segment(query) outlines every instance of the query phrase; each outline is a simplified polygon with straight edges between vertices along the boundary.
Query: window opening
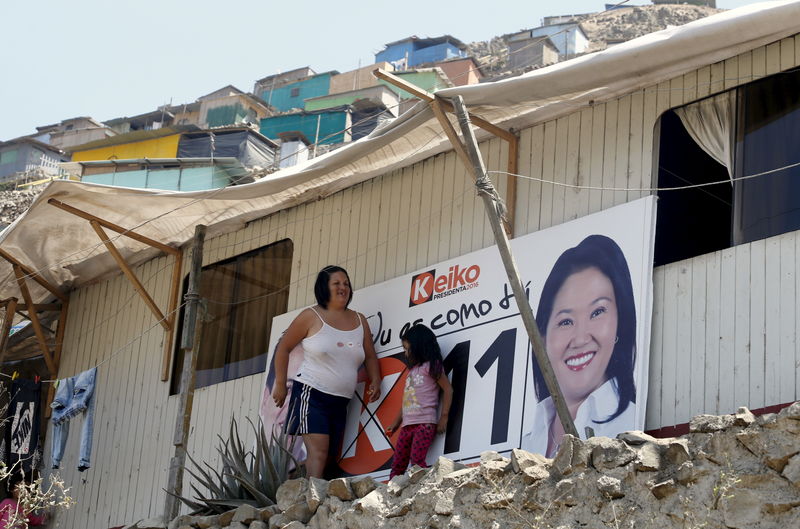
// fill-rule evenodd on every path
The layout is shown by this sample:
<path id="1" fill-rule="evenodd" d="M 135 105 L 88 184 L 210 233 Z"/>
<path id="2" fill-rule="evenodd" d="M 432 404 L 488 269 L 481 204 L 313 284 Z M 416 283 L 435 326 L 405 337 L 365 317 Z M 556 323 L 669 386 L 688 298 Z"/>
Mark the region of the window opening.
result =
<path id="1" fill-rule="evenodd" d="M 205 319 L 197 321 L 201 325 L 195 388 L 199 388 L 262 372 L 266 365 L 272 318 L 287 311 L 293 244 L 291 240 L 287 239 L 227 260 L 204 266 L 201 277 L 200 295 L 207 311 Z M 176 343 L 170 395 L 180 392 L 180 375 L 184 367 L 179 338 Z M 181 308 L 177 336 L 182 336 L 184 312 Z M 188 279 L 184 281 L 184 294 L 188 285 Z"/>

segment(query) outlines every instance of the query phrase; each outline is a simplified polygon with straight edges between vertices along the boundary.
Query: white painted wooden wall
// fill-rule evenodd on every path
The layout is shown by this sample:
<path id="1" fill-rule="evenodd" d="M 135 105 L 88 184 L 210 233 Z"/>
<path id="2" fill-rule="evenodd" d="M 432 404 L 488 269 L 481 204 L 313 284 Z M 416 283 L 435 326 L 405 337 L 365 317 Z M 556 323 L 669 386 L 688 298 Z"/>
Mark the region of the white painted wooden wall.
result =
<path id="1" fill-rule="evenodd" d="M 799 351 L 795 337 L 800 243 L 795 232 L 656 269 L 647 428 L 677 424 L 700 412 L 729 412 L 742 403 L 754 408 L 800 398 Z M 82 475 L 75 471 L 80 424 L 74 425 L 61 471 L 78 503 L 72 510 L 58 513 L 56 521 L 60 526 L 104 529 L 162 513 L 177 398 L 168 396 L 169 385 L 159 380 L 163 332 L 122 275 L 72 292 L 60 377 L 70 376 L 105 360 L 99 369 L 93 468 Z M 311 289 L 316 272 L 327 263 L 346 266 L 357 289 L 490 245 L 493 239 L 482 208 L 458 159 L 449 152 L 350 188 L 325 199 L 286 210 L 250 224 L 242 230 L 207 241 L 204 258 L 207 265 L 289 237 L 294 244 L 289 310 L 312 303 Z M 750 80 L 796 66 L 800 60 L 800 37 L 787 39 L 605 103 L 600 103 L 521 131 L 519 173 L 560 182 L 605 187 L 650 188 L 654 164 L 654 131 L 658 116 L 666 110 Z M 646 191 L 576 191 L 519 179 L 515 222 L 519 236 L 650 194 Z M 196 391 L 189 450 L 197 459 L 213 461 L 216 435 L 227 431 L 230 417 L 255 417 L 264 375 L 258 374 Z M 157 303 L 165 307 L 170 274 L 168 258 L 162 257 L 138 267 L 136 271 L 155 295 Z M 489 170 L 505 170 L 507 144 L 494 139 L 481 145 Z M 494 178 L 505 197 L 505 177 Z"/>

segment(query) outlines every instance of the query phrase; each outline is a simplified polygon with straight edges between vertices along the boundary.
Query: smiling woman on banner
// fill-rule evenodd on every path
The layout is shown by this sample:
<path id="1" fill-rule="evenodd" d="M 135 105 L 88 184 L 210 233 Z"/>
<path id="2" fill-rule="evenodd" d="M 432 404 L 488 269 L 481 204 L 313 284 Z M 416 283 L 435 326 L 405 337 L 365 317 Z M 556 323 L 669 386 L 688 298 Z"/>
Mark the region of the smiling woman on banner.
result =
<path id="1" fill-rule="evenodd" d="M 636 393 L 633 371 L 636 353 L 636 313 L 630 271 L 620 247 L 609 237 L 592 234 L 576 246 L 565 251 L 558 259 L 544 285 L 536 316 L 537 324 L 544 340 L 547 353 L 577 431 L 583 437 L 587 426 L 592 428 L 597 436 L 615 437 L 619 432 L 634 429 Z M 522 448 L 551 457 L 556 453 L 564 432 L 538 364 L 534 358 L 533 367 L 534 383 L 538 402 L 534 409 L 531 431 L 522 438 Z"/>
<path id="2" fill-rule="evenodd" d="M 302 344 L 304 358 L 298 373 L 294 377 L 287 421 L 289 435 L 302 435 L 307 454 L 306 469 L 308 477 L 322 478 L 326 465 L 339 450 L 344 429 L 348 405 L 356 389 L 358 370 L 364 363 L 370 381 L 367 391 L 368 401 L 373 402 L 380 397 L 380 369 L 368 324 L 363 315 L 348 308 L 353 294 L 348 274 L 342 267 L 328 265 L 319 272 L 314 287 L 314 293 L 318 304 L 302 311 L 292 322 L 278 344 L 275 355 L 275 383 L 272 395 L 277 407 L 283 406 L 287 393 L 287 373 L 290 353 L 298 344 Z"/>

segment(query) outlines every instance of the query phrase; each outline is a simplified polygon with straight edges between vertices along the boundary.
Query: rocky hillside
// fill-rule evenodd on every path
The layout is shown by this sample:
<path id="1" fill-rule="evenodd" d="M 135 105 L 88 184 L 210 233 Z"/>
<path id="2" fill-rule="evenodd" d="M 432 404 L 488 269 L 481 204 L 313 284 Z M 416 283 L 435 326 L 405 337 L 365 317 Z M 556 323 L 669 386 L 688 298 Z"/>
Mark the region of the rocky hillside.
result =
<path id="1" fill-rule="evenodd" d="M 611 43 L 618 43 L 673 26 L 678 26 L 723 11 L 719 9 L 702 6 L 679 4 L 662 4 L 621 8 L 605 12 L 576 16 L 575 20 L 579 22 L 590 41 L 589 51 L 598 51 L 606 48 Z M 507 40 L 510 35 L 503 35 L 487 41 L 475 42 L 468 45 L 469 53 L 475 56 L 489 78 L 501 78 L 516 72 L 511 72 L 506 68 L 507 56 Z"/>
<path id="2" fill-rule="evenodd" d="M 0 191 L 0 230 L 11 223 L 24 212 L 28 209 L 37 195 L 39 191 Z"/>
<path id="3" fill-rule="evenodd" d="M 583 441 L 567 435 L 554 459 L 514 449 L 508 457 L 485 451 L 478 466 L 468 467 L 441 457 L 431 469 L 414 468 L 382 485 L 367 477 L 332 481 L 297 479 L 285 483 L 277 492 L 278 505 L 259 509 L 246 505 L 222 515 L 177 518 L 168 524 L 156 519 L 139 522 L 137 528 L 204 529 L 227 527 L 231 529 L 377 529 L 434 528 L 438 529 L 569 528 L 656 528 L 661 529 L 710 528 L 800 528 L 800 401 L 778 413 L 756 417 L 745 408 L 732 415 L 695 417 L 690 424 L 690 434 L 679 438 L 657 439 L 641 432 L 627 432 L 613 439 L 599 437 Z"/>

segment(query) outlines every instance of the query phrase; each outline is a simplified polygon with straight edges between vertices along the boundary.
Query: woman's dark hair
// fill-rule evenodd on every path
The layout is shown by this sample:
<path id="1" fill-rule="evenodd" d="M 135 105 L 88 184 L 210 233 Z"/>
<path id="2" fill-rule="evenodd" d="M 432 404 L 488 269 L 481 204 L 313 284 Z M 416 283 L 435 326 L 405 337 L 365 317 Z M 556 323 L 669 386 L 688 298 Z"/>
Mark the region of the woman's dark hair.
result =
<path id="1" fill-rule="evenodd" d="M 327 309 L 327 305 L 330 300 L 330 291 L 329 284 L 330 276 L 337 272 L 343 272 L 347 278 L 347 282 L 351 284 L 349 297 L 346 307 L 351 302 L 353 294 L 352 284 L 346 270 L 336 265 L 328 265 L 319 272 L 314 285 L 314 293 L 317 303 L 324 308 Z"/>
<path id="2" fill-rule="evenodd" d="M 618 314 L 617 339 L 606 372 L 609 380 L 615 380 L 619 401 L 618 409 L 605 420 L 597 423 L 609 422 L 625 411 L 630 403 L 636 403 L 636 391 L 633 373 L 636 351 L 636 317 L 631 275 L 623 253 L 615 241 L 603 235 L 591 235 L 583 240 L 580 244 L 563 252 L 554 265 L 543 287 L 536 316 L 537 325 L 541 335 L 546 337 L 547 325 L 552 313 L 555 299 L 558 292 L 569 277 L 590 268 L 597 268 L 609 279 L 613 287 Z M 550 396 L 538 363 L 534 357 L 533 366 L 533 373 L 536 392 L 540 401 Z"/>
<path id="3" fill-rule="evenodd" d="M 408 355 L 410 367 L 412 367 L 429 362 L 429 372 L 432 378 L 438 380 L 443 371 L 443 361 L 439 344 L 433 331 L 423 324 L 416 324 L 408 329 L 400 338 L 407 342 L 409 347 L 409 353 Z"/>

